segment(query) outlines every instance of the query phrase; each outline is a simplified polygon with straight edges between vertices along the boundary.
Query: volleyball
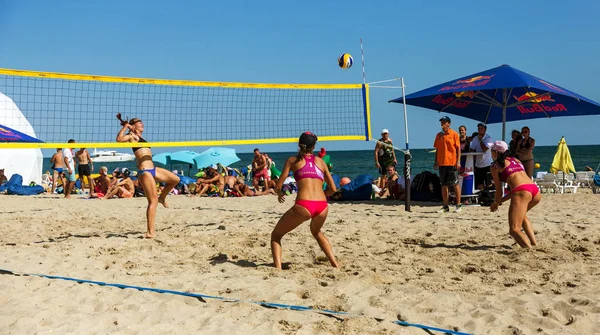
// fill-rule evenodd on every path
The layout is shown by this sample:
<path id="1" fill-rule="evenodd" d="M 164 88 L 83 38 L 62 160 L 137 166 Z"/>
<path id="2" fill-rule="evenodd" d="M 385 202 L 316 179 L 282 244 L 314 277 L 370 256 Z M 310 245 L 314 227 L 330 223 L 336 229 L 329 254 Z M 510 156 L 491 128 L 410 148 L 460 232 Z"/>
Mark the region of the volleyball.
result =
<path id="1" fill-rule="evenodd" d="M 542 166 L 538 163 L 535 163 L 534 167 L 537 169 L 538 169 Z"/>
<path id="2" fill-rule="evenodd" d="M 338 59 L 338 64 L 340 68 L 345 69 L 349 69 L 353 64 L 353 59 L 351 55 L 346 53 L 343 53 Z"/>

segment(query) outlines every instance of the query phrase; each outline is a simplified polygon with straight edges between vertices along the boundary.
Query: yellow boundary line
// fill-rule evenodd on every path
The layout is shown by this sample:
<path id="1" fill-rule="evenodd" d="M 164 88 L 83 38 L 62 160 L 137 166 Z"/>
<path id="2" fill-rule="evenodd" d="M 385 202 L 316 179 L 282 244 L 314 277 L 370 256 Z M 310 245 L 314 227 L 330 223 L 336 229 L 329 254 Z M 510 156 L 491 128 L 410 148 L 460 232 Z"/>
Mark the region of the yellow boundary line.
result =
<path id="1" fill-rule="evenodd" d="M 140 143 L 136 143 L 126 142 L 122 143 L 116 142 L 98 142 L 94 143 L 90 142 L 70 143 L 28 143 L 0 142 L 0 148 L 17 149 L 29 148 L 38 149 L 73 148 L 123 148 L 140 147 Z M 261 144 L 295 143 L 299 139 L 295 137 L 293 138 L 263 139 L 245 140 L 202 141 L 170 142 L 151 142 L 143 143 L 143 147 L 191 147 L 214 146 L 234 145 Z M 366 141 L 365 136 L 321 136 L 318 141 Z"/>
<path id="2" fill-rule="evenodd" d="M 160 79 L 119 77 L 94 75 L 48 72 L 21 70 L 0 68 L 0 75 L 30 77 L 69 80 L 92 81 L 133 84 L 162 85 L 200 87 L 242 88 L 269 89 L 362 89 L 362 84 L 286 84 L 264 83 L 215 82 L 196 81 L 186 80 L 174 80 Z"/>

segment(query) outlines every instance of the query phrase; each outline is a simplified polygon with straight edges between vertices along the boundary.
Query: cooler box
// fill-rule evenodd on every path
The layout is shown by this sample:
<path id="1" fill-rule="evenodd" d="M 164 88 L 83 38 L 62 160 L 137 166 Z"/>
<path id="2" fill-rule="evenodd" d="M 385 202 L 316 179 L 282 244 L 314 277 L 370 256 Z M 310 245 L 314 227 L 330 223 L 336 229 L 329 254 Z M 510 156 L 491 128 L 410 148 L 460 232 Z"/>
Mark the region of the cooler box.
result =
<path id="1" fill-rule="evenodd" d="M 469 195 L 473 195 L 474 193 L 474 176 L 473 172 L 469 172 L 465 173 L 459 177 L 459 182 L 461 185 L 461 194 L 466 196 Z M 461 179 L 462 179 L 462 183 L 461 184 Z"/>

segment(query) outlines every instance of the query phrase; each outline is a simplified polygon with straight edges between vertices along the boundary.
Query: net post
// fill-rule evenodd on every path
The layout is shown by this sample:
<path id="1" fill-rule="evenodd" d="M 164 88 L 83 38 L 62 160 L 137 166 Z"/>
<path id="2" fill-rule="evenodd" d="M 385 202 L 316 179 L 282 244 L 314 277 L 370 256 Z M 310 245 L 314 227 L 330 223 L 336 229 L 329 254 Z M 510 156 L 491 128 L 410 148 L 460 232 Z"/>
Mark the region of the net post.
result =
<path id="1" fill-rule="evenodd" d="M 407 150 L 404 154 L 404 165 L 405 187 L 405 211 L 411 212 L 411 180 L 410 176 L 411 172 L 411 155 L 409 151 Z"/>
<path id="2" fill-rule="evenodd" d="M 367 84 L 362 84 L 362 88 L 363 106 L 364 111 L 365 133 L 365 141 L 369 141 L 371 137 L 371 133 L 370 114 L 370 104 L 369 89 L 369 85 Z"/>
<path id="3" fill-rule="evenodd" d="M 407 112 L 405 92 L 405 86 L 404 79 L 402 76 L 401 81 L 403 104 L 404 118 L 405 130 L 405 137 L 406 149 L 404 157 L 405 159 L 404 167 L 405 179 L 405 210 L 410 212 L 411 202 L 411 191 L 411 179 L 410 181 L 411 169 L 410 165 L 411 163 L 411 157 L 409 148 L 408 127 Z"/>

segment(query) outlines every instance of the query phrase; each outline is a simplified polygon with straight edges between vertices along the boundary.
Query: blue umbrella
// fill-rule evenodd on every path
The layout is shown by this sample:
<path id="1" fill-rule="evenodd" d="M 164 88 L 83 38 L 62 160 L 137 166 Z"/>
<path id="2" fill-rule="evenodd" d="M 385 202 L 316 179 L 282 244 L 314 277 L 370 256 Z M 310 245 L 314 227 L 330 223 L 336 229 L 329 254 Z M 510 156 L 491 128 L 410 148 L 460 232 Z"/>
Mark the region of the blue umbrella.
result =
<path id="1" fill-rule="evenodd" d="M 165 152 L 167 153 L 161 153 L 153 155 L 152 159 L 154 162 L 166 165 L 170 163 L 170 158 L 168 157 L 172 154 L 169 152 Z"/>
<path id="2" fill-rule="evenodd" d="M 589 115 L 600 114 L 600 104 L 556 85 L 506 65 L 498 67 L 447 82 L 406 96 L 406 104 L 431 109 L 480 121 L 487 124 L 503 122 L 502 139 L 505 138 L 505 123 L 509 121 L 523 120 L 546 117 Z M 404 103 L 404 99 L 400 97 L 389 102 Z"/>
<path id="3" fill-rule="evenodd" d="M 198 156 L 200 154 L 199 153 L 192 151 L 176 151 L 178 152 L 174 152 L 169 155 L 169 162 L 172 163 L 180 163 L 191 164 L 195 164 L 194 158 Z"/>
<path id="4" fill-rule="evenodd" d="M 220 164 L 224 166 L 228 166 L 241 160 L 236 154 L 235 149 L 225 148 L 215 147 L 217 148 L 211 148 L 205 151 L 199 155 L 195 157 L 195 161 L 198 168 L 203 168 L 215 164 Z"/>
<path id="5" fill-rule="evenodd" d="M 42 141 L 33 137 L 13 129 L 2 125 L 0 125 L 0 142 L 34 142 L 41 143 Z"/>

